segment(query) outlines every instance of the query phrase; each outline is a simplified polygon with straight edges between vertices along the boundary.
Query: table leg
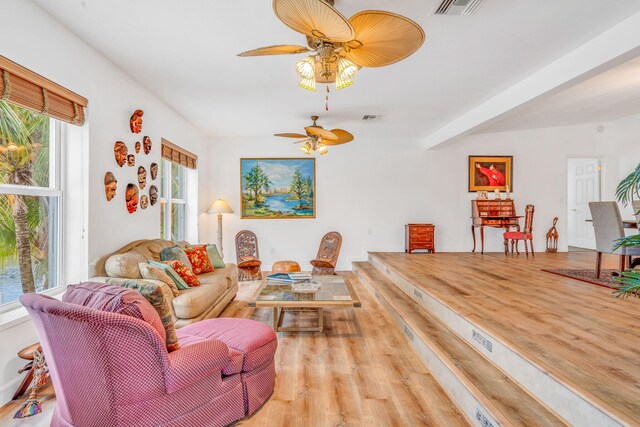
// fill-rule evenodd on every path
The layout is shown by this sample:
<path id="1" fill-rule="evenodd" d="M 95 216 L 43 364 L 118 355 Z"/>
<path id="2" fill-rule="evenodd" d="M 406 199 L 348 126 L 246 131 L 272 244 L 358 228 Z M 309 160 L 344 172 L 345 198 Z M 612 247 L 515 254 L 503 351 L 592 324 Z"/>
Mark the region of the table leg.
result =
<path id="1" fill-rule="evenodd" d="M 279 317 L 278 307 L 273 307 L 273 328 L 276 333 L 278 331 L 278 327 Z"/>
<path id="2" fill-rule="evenodd" d="M 323 331 L 323 308 L 321 307 L 319 308 L 318 309 L 318 331 L 321 332 Z"/>
<path id="3" fill-rule="evenodd" d="M 473 240 L 473 248 L 472 253 L 475 252 L 476 248 L 476 237 L 475 228 L 477 228 L 473 225 L 472 224 L 471 228 Z"/>
<path id="4" fill-rule="evenodd" d="M 481 225 L 480 228 L 481 246 L 481 254 L 485 253 L 484 252 L 484 226 Z"/>

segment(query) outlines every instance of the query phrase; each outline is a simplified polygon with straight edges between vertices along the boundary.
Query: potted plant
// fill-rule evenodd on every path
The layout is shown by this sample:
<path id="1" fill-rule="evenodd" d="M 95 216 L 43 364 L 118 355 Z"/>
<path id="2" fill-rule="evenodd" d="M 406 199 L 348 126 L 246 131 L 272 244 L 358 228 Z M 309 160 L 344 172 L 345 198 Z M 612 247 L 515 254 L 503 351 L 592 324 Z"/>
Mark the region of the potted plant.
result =
<path id="1" fill-rule="evenodd" d="M 640 163 L 633 172 L 620 182 L 616 190 L 616 199 L 624 206 L 632 203 L 634 199 L 640 198 Z M 640 298 L 640 270 L 634 269 L 625 271 L 615 281 L 620 284 L 616 288 L 614 295 L 625 298 L 632 296 Z M 635 234 L 621 239 L 617 241 L 614 250 L 623 247 L 635 247 L 640 246 L 640 234 Z"/>

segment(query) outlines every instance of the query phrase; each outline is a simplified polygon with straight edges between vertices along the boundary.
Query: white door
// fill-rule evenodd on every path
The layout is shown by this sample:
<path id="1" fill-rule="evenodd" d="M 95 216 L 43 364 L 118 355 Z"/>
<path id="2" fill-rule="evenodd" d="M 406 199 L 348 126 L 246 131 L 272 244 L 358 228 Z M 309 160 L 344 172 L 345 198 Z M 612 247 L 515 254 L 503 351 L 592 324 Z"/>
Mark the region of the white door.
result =
<path id="1" fill-rule="evenodd" d="M 591 218 L 588 202 L 595 201 L 600 201 L 600 159 L 596 158 L 570 158 L 568 162 L 568 246 L 582 248 L 595 249 L 596 245 L 594 232 L 592 223 L 586 221 Z"/>

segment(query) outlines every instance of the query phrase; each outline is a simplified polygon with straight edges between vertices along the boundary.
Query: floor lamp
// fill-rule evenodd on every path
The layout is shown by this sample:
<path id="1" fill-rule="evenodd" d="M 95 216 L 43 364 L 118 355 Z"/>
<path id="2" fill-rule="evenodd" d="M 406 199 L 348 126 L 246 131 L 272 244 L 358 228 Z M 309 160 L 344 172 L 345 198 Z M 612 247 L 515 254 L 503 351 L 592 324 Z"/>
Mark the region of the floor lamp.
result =
<path id="1" fill-rule="evenodd" d="M 217 247 L 220 253 L 221 257 L 224 257 L 223 253 L 222 238 L 222 213 L 233 213 L 232 209 L 227 202 L 221 199 L 215 200 L 207 211 L 208 214 L 217 214 L 217 221 L 218 225 L 217 232 Z"/>

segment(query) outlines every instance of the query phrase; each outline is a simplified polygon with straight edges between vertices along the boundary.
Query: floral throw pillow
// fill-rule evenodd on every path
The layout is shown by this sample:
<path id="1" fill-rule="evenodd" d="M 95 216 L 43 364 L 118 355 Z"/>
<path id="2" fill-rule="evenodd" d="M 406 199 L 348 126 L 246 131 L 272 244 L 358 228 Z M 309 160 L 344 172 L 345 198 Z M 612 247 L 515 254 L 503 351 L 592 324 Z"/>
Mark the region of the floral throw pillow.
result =
<path id="1" fill-rule="evenodd" d="M 171 352 L 179 349 L 180 347 L 177 336 L 170 306 L 170 302 L 165 297 L 159 285 L 148 280 L 119 278 L 111 278 L 107 280 L 107 284 L 117 286 L 134 290 L 140 293 L 154 308 L 157 312 L 159 316 L 165 331 L 165 340 L 167 351 Z"/>
<path id="2" fill-rule="evenodd" d="M 200 281 L 196 275 L 189 267 L 185 265 L 181 262 L 177 260 L 169 260 L 167 261 L 161 261 L 165 264 L 169 265 L 186 283 L 189 287 L 200 286 Z"/>
<path id="3" fill-rule="evenodd" d="M 210 272 L 215 270 L 209 258 L 207 251 L 206 244 L 201 246 L 196 246 L 185 248 L 185 252 L 190 262 L 192 269 L 195 274 L 200 274 Z"/>

